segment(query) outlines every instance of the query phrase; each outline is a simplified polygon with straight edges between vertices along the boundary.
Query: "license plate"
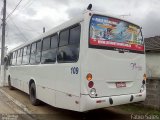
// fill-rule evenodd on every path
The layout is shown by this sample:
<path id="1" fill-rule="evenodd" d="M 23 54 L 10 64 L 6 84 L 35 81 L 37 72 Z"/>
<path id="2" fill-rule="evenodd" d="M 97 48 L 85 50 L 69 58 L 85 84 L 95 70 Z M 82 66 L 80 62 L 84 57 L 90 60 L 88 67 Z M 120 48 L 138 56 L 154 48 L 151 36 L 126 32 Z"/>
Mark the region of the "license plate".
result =
<path id="1" fill-rule="evenodd" d="M 126 87 L 126 83 L 124 82 L 116 82 L 116 86 L 117 88 Z"/>

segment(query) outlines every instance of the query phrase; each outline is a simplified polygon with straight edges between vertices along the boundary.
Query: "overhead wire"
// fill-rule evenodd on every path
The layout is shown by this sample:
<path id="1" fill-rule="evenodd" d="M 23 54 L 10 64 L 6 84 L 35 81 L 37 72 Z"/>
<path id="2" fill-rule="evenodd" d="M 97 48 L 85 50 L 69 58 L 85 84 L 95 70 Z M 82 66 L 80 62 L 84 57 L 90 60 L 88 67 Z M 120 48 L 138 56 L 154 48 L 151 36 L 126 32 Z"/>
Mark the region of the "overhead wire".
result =
<path id="1" fill-rule="evenodd" d="M 11 13 L 6 17 L 6 20 L 13 14 L 22 1 L 23 0 L 20 0 L 16 6 L 12 11 L 13 12 L 9 12 Z"/>
<path id="2" fill-rule="evenodd" d="M 28 2 L 24 3 L 26 4 L 22 6 L 19 10 L 19 11 L 16 12 L 18 13 L 24 11 L 25 9 L 32 5 L 35 0 L 34 1 L 32 0 L 28 0 Z M 18 14 L 14 15 L 15 16 Z"/>
<path id="3" fill-rule="evenodd" d="M 33 32 L 39 35 L 42 33 L 32 27 L 27 23 L 25 21 L 24 25 L 26 25 L 22 27 L 21 25 L 20 29 L 26 30 L 24 31 L 29 31 L 33 33 Z M 13 20 L 12 16 L 11 19 L 12 20 Z M 23 22 L 22 20 L 21 22 Z"/>
<path id="4" fill-rule="evenodd" d="M 23 11 L 27 8 L 31 6 L 35 0 L 34 1 L 32 0 L 31 0 L 27 2 L 20 11 Z"/>
<path id="5" fill-rule="evenodd" d="M 29 0 L 23 7 L 21 10 L 18 11 L 22 11 L 29 7 L 31 4 L 32 6 L 33 0 Z M 42 34 L 31 27 L 32 26 L 26 25 L 30 30 L 25 29 L 25 30 L 34 32 L 38 34 Z M 16 5 L 15 9 L 16 8 L 19 6 L 17 5 L 21 5 L 19 4 L 23 1 L 21 0 L 20 0 L 18 4 Z M 10 16 L 8 15 L 8 18 L 12 16 Z M 13 13 L 15 10 L 14 8 Z M 13 18 L 13 16 L 11 17 Z M 7 18 L 6 17 L 6 19 L 7 19 Z M 25 22 L 25 24 L 26 24 L 26 23 Z"/>
<path id="6" fill-rule="evenodd" d="M 19 32 L 24 39 L 26 43 L 28 41 L 27 37 L 26 37 L 16 24 L 12 19 L 11 20 L 15 27 Z"/>
<path id="7" fill-rule="evenodd" d="M 25 43 L 26 41 L 27 43 L 28 39 L 22 31 L 23 30 L 25 30 L 35 32 L 38 34 L 42 34 L 31 27 L 32 26 L 26 25 L 27 27 L 28 28 L 31 30 L 23 29 L 24 28 L 19 28 L 19 26 L 17 26 L 15 22 L 14 22 L 12 18 L 14 17 L 13 14 L 20 4 L 21 4 L 22 0 L 20 0 L 12 11 L 13 12 L 10 12 L 6 18 L 6 23 L 7 25 L 8 22 L 7 21 L 10 20 L 11 20 L 12 23 L 15 27 L 24 40 Z M 29 0 L 22 8 L 22 10 L 17 11 L 19 12 L 24 10 L 33 4 L 33 0 Z M 1 28 L 3 26 L 0 26 L 0 30 Z M 7 35 L 9 34 L 8 32 Z M 8 29 L 7 31 L 9 31 Z"/>
<path id="8" fill-rule="evenodd" d="M 13 10 L 6 18 L 6 19 L 10 18 L 11 21 L 17 30 L 21 35 L 24 39 L 26 43 L 26 41 L 28 41 L 27 37 L 25 36 L 21 30 L 21 29 L 29 31 L 36 32 L 38 34 L 40 34 L 40 32 L 38 32 L 32 28 L 32 27 L 27 25 L 27 26 L 30 30 L 25 29 L 21 28 L 19 28 L 13 20 L 12 17 L 14 16 L 11 16 L 20 4 L 22 1 L 23 0 L 20 0 L 16 6 Z M 24 10 L 25 9 L 33 3 L 33 0 L 30 0 L 24 5 L 22 10 Z"/>

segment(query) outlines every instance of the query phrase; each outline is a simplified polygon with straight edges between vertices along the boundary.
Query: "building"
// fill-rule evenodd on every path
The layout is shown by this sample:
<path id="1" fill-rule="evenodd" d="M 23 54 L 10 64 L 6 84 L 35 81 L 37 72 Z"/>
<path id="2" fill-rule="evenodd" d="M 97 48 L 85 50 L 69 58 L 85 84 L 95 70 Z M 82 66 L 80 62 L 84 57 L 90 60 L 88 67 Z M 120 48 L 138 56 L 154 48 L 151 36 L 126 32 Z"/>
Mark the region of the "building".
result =
<path id="1" fill-rule="evenodd" d="M 147 73 L 147 77 L 150 78 L 155 78 L 160 79 L 160 36 L 155 36 L 157 37 L 146 38 L 145 41 L 146 57 L 146 63 L 147 65 L 146 64 Z"/>
<path id="2" fill-rule="evenodd" d="M 146 70 L 147 78 L 147 94 L 146 101 L 144 103 L 145 106 L 148 106 L 156 109 L 160 109 L 160 36 L 158 36 L 154 37 L 147 38 L 143 41 L 145 42 L 146 58 L 146 69 L 147 71 Z"/>

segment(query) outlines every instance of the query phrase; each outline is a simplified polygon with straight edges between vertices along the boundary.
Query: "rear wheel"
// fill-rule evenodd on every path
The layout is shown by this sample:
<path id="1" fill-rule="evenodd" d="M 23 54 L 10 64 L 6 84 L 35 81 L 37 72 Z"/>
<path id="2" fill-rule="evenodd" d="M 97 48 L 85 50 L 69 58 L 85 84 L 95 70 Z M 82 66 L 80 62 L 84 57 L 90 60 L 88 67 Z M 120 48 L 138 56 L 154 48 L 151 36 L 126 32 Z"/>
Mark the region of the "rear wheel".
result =
<path id="1" fill-rule="evenodd" d="M 31 100 L 32 105 L 37 106 L 41 103 L 40 102 L 36 97 L 36 87 L 34 82 L 32 83 L 31 84 L 29 88 L 30 98 L 30 102 Z"/>
<path id="2" fill-rule="evenodd" d="M 11 84 L 11 80 L 9 75 L 8 77 L 8 85 L 10 90 L 13 90 L 14 88 Z"/>

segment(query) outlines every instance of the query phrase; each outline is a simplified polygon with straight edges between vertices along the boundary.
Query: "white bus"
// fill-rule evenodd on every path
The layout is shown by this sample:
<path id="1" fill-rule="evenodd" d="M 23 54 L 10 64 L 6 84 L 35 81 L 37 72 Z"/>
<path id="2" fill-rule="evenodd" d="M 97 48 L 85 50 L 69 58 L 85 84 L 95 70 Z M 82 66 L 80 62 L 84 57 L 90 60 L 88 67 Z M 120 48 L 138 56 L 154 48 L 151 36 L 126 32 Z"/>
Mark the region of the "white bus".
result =
<path id="1" fill-rule="evenodd" d="M 120 18 L 91 11 L 87 11 L 82 15 L 67 22 L 38 37 L 38 38 L 28 42 L 10 51 L 8 55 L 9 56 L 8 77 L 8 83 L 10 88 L 14 87 L 29 94 L 32 105 L 39 105 L 39 100 L 56 107 L 70 110 L 82 112 L 95 109 L 131 103 L 145 100 L 146 94 L 145 79 L 146 81 L 145 68 L 145 59 L 143 39 L 141 31 L 141 27 Z"/>

